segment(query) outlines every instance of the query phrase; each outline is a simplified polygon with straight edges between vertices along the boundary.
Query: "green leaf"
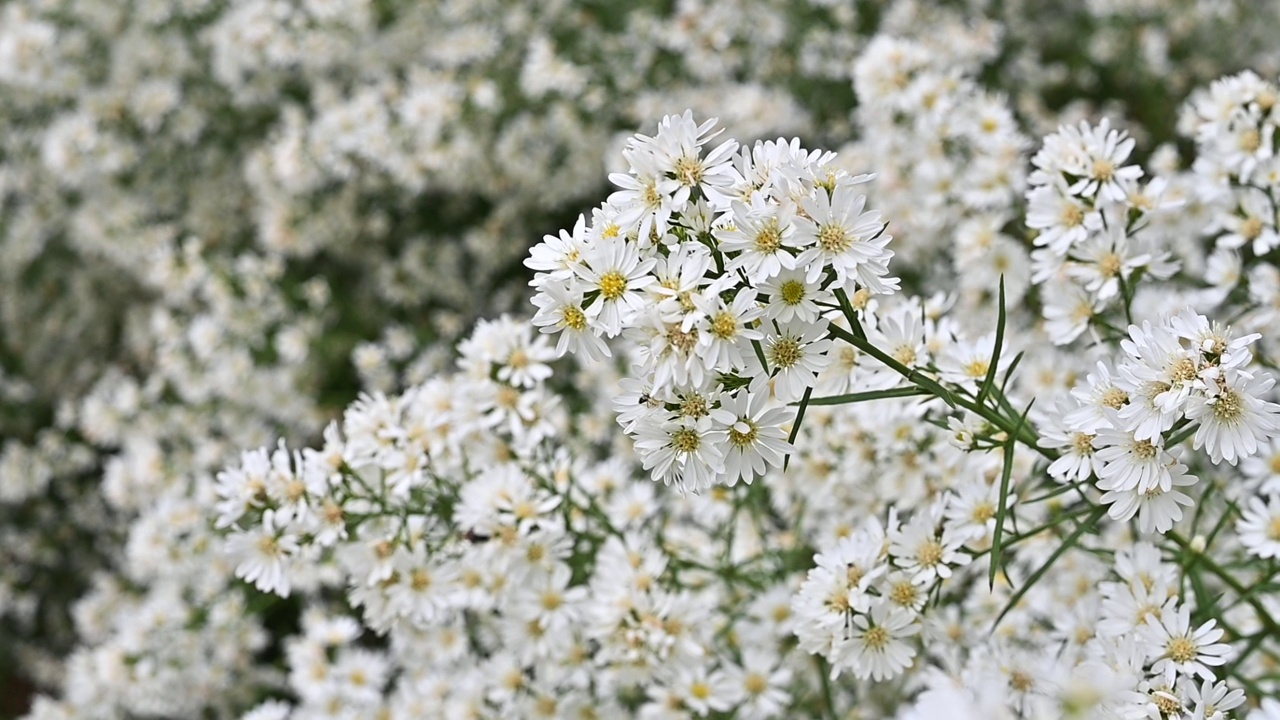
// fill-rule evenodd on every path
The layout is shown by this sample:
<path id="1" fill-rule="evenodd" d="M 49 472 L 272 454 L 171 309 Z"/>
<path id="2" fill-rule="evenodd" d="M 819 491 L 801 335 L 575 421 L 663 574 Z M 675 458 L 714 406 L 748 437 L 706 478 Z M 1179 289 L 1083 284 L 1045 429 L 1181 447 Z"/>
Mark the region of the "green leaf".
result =
<path id="1" fill-rule="evenodd" d="M 1005 521 L 1008 513 L 1008 496 L 1013 466 L 1013 462 L 1018 436 L 1034 401 L 1033 400 L 1021 416 L 1013 432 L 1009 434 L 1004 447 L 1004 454 L 996 520 L 996 524 L 993 535 L 989 571 L 989 589 L 993 589 L 995 576 L 1000 564 Z"/>
<path id="2" fill-rule="evenodd" d="M 809 405 L 823 406 L 849 404 L 884 399 L 926 395 L 932 395 L 930 391 L 917 387 L 901 387 L 890 389 L 855 393 L 817 398 L 811 398 Z"/>
<path id="3" fill-rule="evenodd" d="M 1079 541 L 1080 537 L 1097 523 L 1106 511 L 1106 505 L 1099 505 L 1063 542 L 1031 575 L 1027 580 L 1012 596 L 996 618 L 993 629 L 998 626 L 1001 621 L 1016 605 L 1021 599 L 1043 576 L 1062 555 Z M 995 567 L 993 555 L 992 567 Z"/>
<path id="4" fill-rule="evenodd" d="M 999 284 L 997 329 L 990 363 L 976 400 L 980 406 L 993 387 L 997 371 L 1004 338 L 1005 328 L 1007 319 L 1004 280 L 1002 273 Z"/>
<path id="5" fill-rule="evenodd" d="M 812 387 L 806 389 L 799 403 L 797 414 L 788 438 L 788 443 L 793 445 L 798 434 L 803 418 L 811 400 Z M 784 473 L 788 467 L 791 455 L 789 453 L 784 459 Z"/>

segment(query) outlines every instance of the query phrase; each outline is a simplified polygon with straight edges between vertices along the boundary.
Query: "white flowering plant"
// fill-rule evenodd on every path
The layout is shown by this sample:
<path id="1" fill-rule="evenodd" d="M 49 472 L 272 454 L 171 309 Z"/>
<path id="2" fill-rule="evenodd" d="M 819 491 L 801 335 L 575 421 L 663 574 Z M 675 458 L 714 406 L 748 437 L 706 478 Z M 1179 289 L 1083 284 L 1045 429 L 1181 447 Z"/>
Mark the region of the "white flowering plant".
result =
<path id="1" fill-rule="evenodd" d="M 0 10 L 0 127 L 0 368 L 1 661 L 41 688 L 29 717 L 521 717 L 1280 718 L 1280 439 L 1273 369 L 1280 274 L 1277 56 L 1262 30 L 1277 10 L 1248 3 L 1091 2 L 1065 11 L 1054 4 L 696 2 L 608 4 L 320 0 L 168 3 L 18 0 Z M 0 666 L 0 695 L 26 694 Z M 618 136 L 659 117 L 652 135 Z"/>
<path id="2" fill-rule="evenodd" d="M 1189 304 L 1220 308 L 1231 293 L 1183 294 L 1185 309 L 1156 311 L 1134 324 L 1147 292 L 1169 292 L 1188 277 L 1155 237 L 1157 218 L 1185 206 L 1127 160 L 1134 142 L 1106 123 L 1063 127 L 1031 160 L 1026 213 L 1041 308 L 1009 308 L 1002 279 L 996 287 L 993 332 L 969 333 L 941 301 L 905 297 L 891 272 L 893 236 L 859 189 L 874 179 L 841 170 L 836 157 L 779 139 L 742 147 L 687 114 L 665 117 L 654 136 L 637 135 L 623 151 L 631 172 L 610 177 L 618 189 L 599 209 L 531 250 L 534 318 L 483 324 L 462 346 L 458 370 L 398 397 L 369 396 L 350 408 L 317 451 L 258 450 L 218 478 L 219 516 L 240 574 L 266 592 L 345 586 L 365 625 L 392 639 L 387 662 L 404 671 L 367 710 L 415 701 L 516 715 L 587 716 L 604 708 L 646 716 L 844 714 L 883 704 L 909 716 L 1221 717 L 1274 687 L 1268 668 L 1278 628 L 1267 587 L 1276 570 L 1240 561 L 1269 555 L 1267 488 L 1231 469 L 1267 455 L 1280 429 L 1271 376 L 1251 348 L 1259 333 L 1236 335 Z M 617 384 L 617 395 L 571 415 L 572 400 L 552 390 L 552 359 L 567 353 L 581 357 L 575 389 Z M 1063 363 L 1065 345 L 1085 351 L 1043 411 L 1017 372 L 1023 363 Z M 580 424 L 610 405 L 635 457 L 623 461 L 607 428 Z M 1053 282 L 1088 300 L 1067 328 L 1053 311 Z M 1016 323 L 1050 341 L 1014 353 Z M 408 683 L 411 662 L 433 681 Z M 295 685 L 305 715 L 317 700 Z"/>

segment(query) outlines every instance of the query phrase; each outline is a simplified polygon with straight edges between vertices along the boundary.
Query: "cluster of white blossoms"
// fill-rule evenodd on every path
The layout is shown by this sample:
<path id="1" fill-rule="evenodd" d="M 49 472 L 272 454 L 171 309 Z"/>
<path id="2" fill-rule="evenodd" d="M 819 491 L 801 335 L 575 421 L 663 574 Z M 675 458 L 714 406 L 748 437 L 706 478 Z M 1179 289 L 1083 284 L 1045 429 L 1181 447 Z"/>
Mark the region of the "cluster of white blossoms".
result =
<path id="1" fill-rule="evenodd" d="M 1021 717 L 1279 720 L 1280 444 L 1272 379 L 1280 314 L 1277 2 L 1094 0 L 1084 4 L 691 0 L 625 3 L 336 0 L 9 0 L 0 10 L 0 642 L 0 714 L 23 711 L 32 688 L 35 718 L 601 717 Z M 716 115 L 740 145 L 693 119 Z"/>
<path id="2" fill-rule="evenodd" d="M 482 323 L 460 346 L 459 368 L 397 396 L 367 396 L 348 408 L 341 424 L 326 430 L 324 447 L 294 453 L 283 447 L 252 451 L 217 477 L 217 524 L 229 530 L 226 546 L 239 575 L 266 593 L 313 597 L 335 588 L 361 613 L 361 619 L 307 617 L 306 638 L 289 646 L 290 685 L 299 703 L 267 702 L 251 717 L 420 717 L 423 712 L 524 717 L 595 717 L 618 714 L 625 704 L 645 717 L 736 711 L 743 717 L 777 717 L 791 701 L 791 675 L 799 666 L 787 657 L 786 592 L 751 601 L 748 612 L 729 614 L 774 560 L 762 554 L 764 518 L 731 519 L 730 497 L 656 497 L 651 483 L 634 477 L 631 460 L 607 458 L 601 446 L 573 439 L 575 424 L 550 386 L 549 347 L 529 323 L 506 319 Z M 385 636 L 389 645 L 354 646 L 366 626 Z M 725 541 L 727 526 L 756 538 Z"/>
<path id="3" fill-rule="evenodd" d="M 846 109 L 811 107 L 794 83 L 817 73 L 790 60 L 811 37 L 841 35 L 852 58 L 855 18 L 826 8 L 724 0 L 682 8 L 666 2 L 632 3 L 623 17 L 567 2 L 532 6 L 516 0 L 387 3 L 362 0 L 245 0 L 238 2 L 127 0 L 13 0 L 0 8 L 0 405 L 0 626 L 0 683 L 59 691 L 102 714 L 226 715 L 249 695 L 271 661 L 252 654 L 214 674 L 203 658 L 234 654 L 241 635 L 226 613 L 210 612 L 211 597 L 238 593 L 230 568 L 208 566 L 211 528 L 170 521 L 210 489 L 212 474 L 241 450 L 279 437 L 312 438 L 362 389 L 389 391 L 422 381 L 442 364 L 475 319 L 523 304 L 526 278 L 514 271 L 533 240 L 602 193 L 601 157 L 619 135 L 677 105 L 716 107 L 745 136 L 813 130 L 820 118 Z M 235 623 L 257 628 L 262 616 L 256 609 Z M 719 19 L 709 26 L 689 21 L 702 11 Z M 89 622 L 77 602 L 104 616 Z M 165 608 L 165 613 L 133 613 L 138 606 Z"/>
<path id="4" fill-rule="evenodd" d="M 840 304 L 864 307 L 873 296 L 893 292 L 898 282 L 888 274 L 890 236 L 878 213 L 868 209 L 858 186 L 871 177 L 850 175 L 833 167 L 834 154 L 806 151 L 797 140 L 765 141 L 745 148 L 730 140 L 704 150 L 714 136 L 714 120 L 699 124 L 688 114 L 665 117 L 654 136 L 636 135 L 623 152 L 631 172 L 610 175 L 618 190 L 586 220 L 536 246 L 526 264 L 535 271 L 534 324 L 558 336 L 558 352 L 574 351 L 595 360 L 611 354 L 604 340 L 622 335 L 633 344 L 636 362 L 616 404 L 620 421 L 655 479 L 689 490 L 752 480 L 770 467 L 779 468 L 791 447 L 785 433 L 796 413 L 786 405 L 847 386 L 838 377 L 824 378 L 824 372 L 854 348 L 832 343 L 828 314 Z"/>
<path id="5" fill-rule="evenodd" d="M 1156 279 L 1168 279 L 1179 267 L 1150 235 L 1141 233 L 1150 215 L 1168 207 L 1169 203 L 1161 198 L 1167 181 L 1159 177 L 1144 186 L 1139 182 L 1144 172 L 1137 165 L 1124 165 L 1136 142 L 1104 119 L 1097 127 L 1082 121 L 1078 127 L 1065 127 L 1045 138 L 1044 145 L 1032 159 L 1035 171 L 1030 174 L 1025 223 L 1036 232 L 1032 256 L 1033 282 L 1043 285 L 1045 327 L 1054 343 L 1068 344 L 1087 330 L 1094 318 L 1117 303 L 1129 304 L 1136 273 L 1144 273 Z"/>
<path id="6" fill-rule="evenodd" d="M 585 361 L 567 376 L 552 368 L 558 353 L 542 329 L 573 331 L 572 323 L 484 321 L 459 346 L 457 367 L 399 395 L 368 395 L 351 405 L 316 450 L 258 449 L 218 475 L 214 510 L 234 572 L 263 592 L 305 602 L 304 636 L 287 644 L 288 681 L 248 717 L 266 719 L 429 713 L 535 717 L 700 717 L 725 714 L 756 718 L 855 713 L 880 703 L 900 717 L 918 719 L 1049 717 L 1271 720 L 1269 706 L 1249 707 L 1278 688 L 1272 672 L 1280 652 L 1274 594 L 1255 590 L 1229 566 L 1263 534 L 1256 502 L 1243 512 L 1238 546 L 1221 534 L 1235 511 L 1217 498 L 1240 493 L 1217 482 L 1190 486 L 1188 467 L 1237 467 L 1256 475 L 1256 458 L 1278 428 L 1249 336 L 1236 339 L 1190 309 L 1132 326 L 1086 384 L 1071 379 L 1090 359 L 1054 369 L 1065 357 L 1049 342 L 1011 356 L 1005 338 L 1019 309 L 1000 306 L 994 335 L 970 339 L 943 303 L 898 295 L 822 301 L 823 340 L 857 349 L 838 395 L 787 394 L 778 378 L 704 366 L 700 385 L 687 361 L 660 377 L 683 392 L 650 403 L 663 386 L 620 375 L 608 354 L 624 354 L 646 373 L 654 353 L 643 343 L 606 343 L 646 311 L 676 332 L 684 316 L 665 321 L 657 308 L 680 294 L 648 297 L 650 264 L 694 257 L 677 238 L 689 228 L 667 219 L 674 241 L 644 256 L 638 232 L 592 233 L 584 223 L 534 249 L 540 298 L 578 296 L 558 316 L 582 321 L 565 345 Z M 807 411 L 776 426 L 792 433 L 790 466 L 768 463 L 745 481 L 664 490 L 646 434 L 620 445 L 606 423 L 615 412 L 625 431 L 653 412 L 671 413 L 671 434 L 735 406 L 739 396 L 710 394 L 733 378 L 766 408 L 782 411 L 781 396 Z M 688 307 L 732 308 L 737 300 L 698 292 L 716 257 L 692 263 Z M 739 312 L 756 311 L 738 332 L 767 326 L 768 295 L 754 293 Z M 687 115 L 667 119 L 649 143 L 682 126 L 695 144 L 708 130 Z M 726 431 L 700 433 L 703 453 L 728 457 L 735 445 Z M 1185 491 L 1202 502 L 1191 518 L 1160 502 Z M 1057 400 L 1051 411 L 1030 416 L 1024 396 L 1035 391 Z M 623 278 L 617 307 L 600 307 L 610 271 Z M 1233 402 L 1251 414 L 1239 425 L 1225 424 L 1217 405 Z M 330 603 L 335 591 L 360 615 L 357 624 Z M 704 240 L 713 244 L 722 225 L 708 218 Z M 840 174 L 814 193 L 841 193 Z M 818 201 L 801 198 L 810 219 L 821 215 Z M 1024 356 L 1035 374 L 1014 375 Z M 547 255 L 560 242 L 562 268 Z M 714 327 L 698 316 L 689 329 Z M 726 272 L 742 255 L 723 257 Z"/>
<path id="7" fill-rule="evenodd" d="M 1267 370 L 1257 367 L 1247 346 L 1260 336 L 1256 334 L 1235 338 L 1229 331 L 1188 310 L 1165 318 L 1163 322 L 1130 326 L 1129 337 L 1120 342 L 1124 354 L 1113 367 L 1102 361 L 1057 409 L 1060 414 L 1052 438 L 1062 451 L 1047 472 L 1063 482 L 1081 482 L 1095 475 L 1111 518 L 1124 521 L 1137 516 L 1142 532 L 1166 532 L 1193 501 L 1183 490 L 1198 482 L 1182 461 L 1182 441 L 1194 434 L 1192 450 L 1203 450 L 1212 464 L 1235 464 L 1263 452 L 1280 432 L 1280 406 L 1267 399 L 1275 381 Z"/>

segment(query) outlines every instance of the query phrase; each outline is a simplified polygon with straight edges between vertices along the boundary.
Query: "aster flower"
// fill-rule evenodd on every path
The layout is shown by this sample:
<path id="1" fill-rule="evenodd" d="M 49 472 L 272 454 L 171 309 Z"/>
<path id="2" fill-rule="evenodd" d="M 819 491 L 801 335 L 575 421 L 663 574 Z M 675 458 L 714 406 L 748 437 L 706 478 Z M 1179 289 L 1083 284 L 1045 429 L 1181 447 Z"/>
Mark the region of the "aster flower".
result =
<path id="1" fill-rule="evenodd" d="M 261 524 L 249 530 L 232 534 L 227 544 L 227 551 L 237 562 L 234 575 L 254 584 L 261 591 L 287 597 L 290 593 L 289 569 L 300 548 L 298 538 L 283 527 L 278 528 L 274 510 L 268 509 L 263 512 Z"/>
<path id="2" fill-rule="evenodd" d="M 1181 507 L 1192 506 L 1193 500 L 1177 488 L 1195 485 L 1198 478 L 1188 474 L 1186 466 L 1176 462 L 1167 464 L 1160 480 L 1143 491 L 1136 486 L 1124 488 L 1105 486 L 1099 480 L 1099 488 L 1107 490 L 1099 500 L 1108 507 L 1108 516 L 1115 520 L 1128 521 L 1137 515 L 1140 532 L 1165 534 L 1183 516 Z"/>
<path id="3" fill-rule="evenodd" d="M 587 316 L 597 322 L 608 337 L 619 335 L 624 325 L 643 307 L 644 299 L 640 291 L 655 281 L 649 273 L 655 261 L 651 259 L 641 259 L 638 249 L 633 245 L 621 239 L 604 240 L 588 249 L 583 258 L 583 263 L 575 269 L 587 292 L 595 292 L 597 296 L 586 309 Z"/>
<path id="4" fill-rule="evenodd" d="M 788 202 L 776 206 L 767 204 L 763 196 L 756 194 L 750 207 L 740 201 L 733 202 L 730 223 L 713 231 L 721 251 L 734 257 L 727 269 L 732 271 L 743 270 L 750 282 L 758 284 L 775 276 L 784 269 L 796 269 L 796 253 L 798 249 L 793 240 L 795 233 L 795 206 Z"/>
<path id="5" fill-rule="evenodd" d="M 894 253 L 886 248 L 891 238 L 886 232 L 878 212 L 864 212 L 867 196 L 857 193 L 854 187 L 846 184 L 837 186 L 832 193 L 818 192 L 814 198 L 805 197 L 801 202 L 807 217 L 796 217 L 796 243 L 805 248 L 796 259 L 796 267 L 807 267 L 806 280 L 811 283 L 817 281 L 828 266 L 835 271 L 837 286 L 843 286 L 852 279 L 877 294 L 889 293 L 895 286 L 895 281 L 882 279 L 887 272 L 887 263 Z"/>
<path id="6" fill-rule="evenodd" d="M 1094 441 L 1096 462 L 1101 466 L 1094 466 L 1099 478 L 1099 488 L 1106 490 L 1133 490 L 1144 492 L 1155 486 L 1166 490 L 1171 486 L 1169 468 L 1173 457 L 1162 447 L 1162 442 L 1138 438 L 1133 431 L 1101 428 Z"/>
<path id="7" fill-rule="evenodd" d="M 1271 495 L 1267 503 L 1258 497 L 1251 497 L 1237 525 L 1237 530 L 1241 543 L 1251 555 L 1262 558 L 1280 558 L 1280 495 Z"/>
<path id="8" fill-rule="evenodd" d="M 920 626 L 913 612 L 883 600 L 877 600 L 872 606 L 868 614 L 855 614 L 849 637 L 837 648 L 832 664 L 832 677 L 838 676 L 842 670 L 849 669 L 857 678 L 881 681 L 897 676 L 910 665 L 916 654 L 915 649 L 906 639 L 919 634 Z"/>
<path id="9" fill-rule="evenodd" d="M 744 366 L 744 352 L 751 352 L 749 343 L 763 339 L 763 333 L 755 327 L 756 321 L 764 312 L 756 302 L 756 290 L 749 288 L 738 291 L 731 302 L 726 302 L 718 292 L 709 298 L 705 296 L 695 296 L 694 303 L 703 315 L 698 334 L 704 364 L 710 371 L 725 372 Z"/>
<path id="10" fill-rule="evenodd" d="M 653 480 L 669 485 L 674 483 L 680 489 L 698 491 L 712 486 L 724 471 L 724 459 L 725 431 L 716 429 L 711 417 L 706 416 L 699 418 L 682 417 L 659 422 L 652 420 L 641 420 L 637 427 L 636 444 L 644 469 L 651 472 Z"/>
<path id="11" fill-rule="evenodd" d="M 1187 676 L 1194 675 L 1206 680 L 1215 680 L 1213 668 L 1225 664 L 1231 654 L 1230 646 L 1219 641 L 1224 633 L 1211 618 L 1192 630 L 1190 623 L 1191 606 L 1184 604 L 1180 605 L 1174 600 L 1170 600 L 1162 609 L 1160 622 L 1147 625 L 1139 631 L 1151 650 L 1149 654 L 1157 659 L 1152 668 L 1153 673 L 1163 675 L 1167 683 L 1172 684 L 1176 676 Z"/>
<path id="12" fill-rule="evenodd" d="M 555 350 L 556 356 L 562 356 L 567 352 L 581 354 L 594 361 L 598 361 L 610 356 L 610 351 L 603 339 L 599 337 L 591 326 L 589 317 L 582 307 L 584 300 L 581 289 L 550 282 L 539 287 L 532 301 L 539 309 L 530 322 L 544 333 L 559 333 Z"/>
<path id="13" fill-rule="evenodd" d="M 806 323 L 815 323 L 822 312 L 817 303 L 833 301 L 834 297 L 830 290 L 821 288 L 819 283 L 807 281 L 805 271 L 784 269 L 775 276 L 759 284 L 760 292 L 767 296 L 765 311 L 765 318 L 784 323 L 795 321 Z"/>
<path id="14" fill-rule="evenodd" d="M 920 512 L 904 527 L 891 531 L 889 536 L 891 543 L 889 551 L 897 566 L 913 574 L 915 581 L 921 584 L 928 584 L 936 578 L 950 578 L 952 573 L 952 566 L 967 565 L 971 557 L 959 551 L 969 536 L 944 529 L 940 537 L 937 531 L 937 520 L 931 512 Z"/>
<path id="15" fill-rule="evenodd" d="M 1239 459 L 1253 455 L 1280 431 L 1280 406 L 1262 398 L 1275 384 L 1269 373 L 1259 371 L 1251 376 L 1241 372 L 1228 372 L 1219 380 L 1210 384 L 1206 393 L 1189 401 L 1186 411 L 1187 418 L 1200 423 L 1193 442 L 1193 449 L 1204 447 L 1215 464 L 1225 460 L 1234 466 Z"/>
<path id="16" fill-rule="evenodd" d="M 827 353 L 833 342 L 825 337 L 827 331 L 825 322 L 809 324 L 794 321 L 789 323 L 775 324 L 773 331 L 767 333 L 763 343 L 764 354 L 774 381 L 774 390 L 778 400 L 785 403 L 799 400 L 806 389 L 814 386 L 818 373 L 831 363 Z M 758 368 L 759 360 L 752 355 L 749 359 L 753 368 Z"/>
<path id="17" fill-rule="evenodd" d="M 727 442 L 725 457 L 725 476 L 729 485 L 734 485 L 740 479 L 750 484 L 755 477 L 764 474 L 768 467 L 782 467 L 784 457 L 795 449 L 788 441 L 783 426 L 792 421 L 795 413 L 792 409 L 780 406 L 768 407 L 768 393 L 741 391 L 730 397 L 721 399 L 721 406 L 711 412 L 711 417 L 723 428 Z"/>

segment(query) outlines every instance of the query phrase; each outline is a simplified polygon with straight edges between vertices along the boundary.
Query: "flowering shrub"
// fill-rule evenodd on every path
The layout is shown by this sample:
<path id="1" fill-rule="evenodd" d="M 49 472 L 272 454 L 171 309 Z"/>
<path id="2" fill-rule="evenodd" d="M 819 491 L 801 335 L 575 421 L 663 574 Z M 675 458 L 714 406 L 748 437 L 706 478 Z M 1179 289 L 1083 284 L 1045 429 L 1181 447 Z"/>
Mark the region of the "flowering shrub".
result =
<path id="1" fill-rule="evenodd" d="M 987 12 L 945 4 L 726 2 L 541 4 L 245 1 L 232 3 L 14 2 L 0 10 L 0 328 L 1 658 L 42 689 L 30 717 L 954 717 L 1280 718 L 1275 558 L 1280 554 L 1280 418 L 1272 374 L 1278 296 L 1277 56 L 1261 29 L 1277 10 L 1248 3 L 1000 4 Z"/>

